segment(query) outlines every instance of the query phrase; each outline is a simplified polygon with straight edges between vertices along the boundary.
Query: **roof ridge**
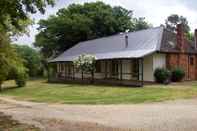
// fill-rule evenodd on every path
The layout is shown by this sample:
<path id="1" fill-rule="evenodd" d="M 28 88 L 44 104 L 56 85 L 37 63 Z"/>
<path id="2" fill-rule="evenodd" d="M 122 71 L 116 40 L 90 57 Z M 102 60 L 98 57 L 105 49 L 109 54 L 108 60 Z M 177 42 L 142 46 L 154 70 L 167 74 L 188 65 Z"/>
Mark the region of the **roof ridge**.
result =
<path id="1" fill-rule="evenodd" d="M 123 32 L 118 32 L 120 33 L 108 36 L 98 38 L 94 39 L 92 39 L 84 41 L 79 42 L 78 44 L 81 43 L 92 41 L 104 39 L 117 36 L 126 34 Z M 145 29 L 135 31 L 129 32 L 128 33 L 128 34 L 140 32 L 144 31 L 149 30 L 160 28 L 164 28 L 161 26 L 156 26 L 158 27 L 153 27 Z M 119 34 L 122 33 L 124 34 Z"/>

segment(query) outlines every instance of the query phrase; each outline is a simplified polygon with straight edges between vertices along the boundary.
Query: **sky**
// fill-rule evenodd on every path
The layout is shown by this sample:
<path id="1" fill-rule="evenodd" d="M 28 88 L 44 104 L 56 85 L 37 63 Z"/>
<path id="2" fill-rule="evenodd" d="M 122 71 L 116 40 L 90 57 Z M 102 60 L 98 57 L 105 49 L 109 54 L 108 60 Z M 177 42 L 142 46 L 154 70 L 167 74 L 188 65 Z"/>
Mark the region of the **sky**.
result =
<path id="1" fill-rule="evenodd" d="M 192 31 L 196 28 L 197 28 L 197 1 L 195 0 L 144 0 L 99 0 L 104 2 L 111 5 L 112 6 L 121 6 L 129 10 L 133 10 L 134 16 L 135 17 L 145 17 L 147 21 L 153 25 L 154 26 L 158 26 L 165 23 L 165 19 L 170 15 L 172 14 L 176 14 L 181 15 L 187 18 Z M 54 7 L 48 6 L 44 15 L 38 13 L 30 16 L 35 22 L 35 24 L 29 27 L 29 35 L 26 35 L 19 37 L 15 43 L 21 44 L 25 44 L 30 46 L 34 46 L 32 44 L 35 40 L 35 36 L 38 32 L 37 30 L 38 26 L 37 22 L 41 19 L 46 19 L 51 15 L 55 15 L 58 10 L 66 7 L 70 4 L 74 3 L 78 3 L 82 4 L 85 2 L 92 2 L 99 1 L 97 0 L 56 0 L 56 4 Z"/>

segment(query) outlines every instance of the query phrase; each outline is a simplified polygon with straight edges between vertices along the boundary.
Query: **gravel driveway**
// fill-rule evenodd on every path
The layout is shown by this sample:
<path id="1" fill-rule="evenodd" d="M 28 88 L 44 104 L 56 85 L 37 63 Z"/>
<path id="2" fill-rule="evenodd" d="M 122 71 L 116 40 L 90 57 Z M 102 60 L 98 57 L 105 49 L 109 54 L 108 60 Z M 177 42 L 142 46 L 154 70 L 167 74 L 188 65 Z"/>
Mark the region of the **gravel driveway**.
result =
<path id="1" fill-rule="evenodd" d="M 51 131 L 55 130 L 58 131 L 81 131 L 79 130 L 85 131 L 89 130 L 90 131 L 97 130 L 108 131 L 116 129 L 116 130 L 147 131 L 197 131 L 197 99 L 187 100 L 170 101 L 166 102 L 158 103 L 145 104 L 121 105 L 67 105 L 53 104 L 39 103 L 16 101 L 11 99 L 5 98 L 0 98 L 1 102 L 0 103 L 0 112 L 3 112 L 22 122 L 34 124 L 40 127 L 44 130 Z"/>

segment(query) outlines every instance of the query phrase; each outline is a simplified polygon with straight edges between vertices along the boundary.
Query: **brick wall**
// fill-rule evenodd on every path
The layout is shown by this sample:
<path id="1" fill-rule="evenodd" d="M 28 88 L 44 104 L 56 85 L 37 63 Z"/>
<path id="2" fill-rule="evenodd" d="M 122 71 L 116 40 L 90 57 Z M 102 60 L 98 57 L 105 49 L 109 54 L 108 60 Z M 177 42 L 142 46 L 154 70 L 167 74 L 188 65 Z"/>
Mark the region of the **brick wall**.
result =
<path id="1" fill-rule="evenodd" d="M 189 60 L 189 55 L 187 54 L 178 54 L 179 58 L 179 64 L 178 62 L 179 67 L 183 69 L 185 71 L 186 75 L 185 76 L 185 80 L 189 80 L 190 79 L 189 76 L 188 67 L 189 69 L 189 64 L 188 60 L 189 62 L 188 58 Z"/>
<path id="2" fill-rule="evenodd" d="M 170 54 L 167 54 L 166 65 L 167 63 L 167 68 L 171 70 L 175 68 L 179 67 L 183 69 L 184 69 L 184 70 L 186 74 L 185 78 L 183 79 L 187 80 L 188 78 L 188 56 L 185 54 L 181 54 L 175 53 L 177 54 L 172 53 L 168 53 Z"/>
<path id="3" fill-rule="evenodd" d="M 167 54 L 167 57 L 166 62 L 167 68 L 172 69 L 178 67 L 183 68 L 186 74 L 184 79 L 187 80 L 197 80 L 197 56 L 186 53 L 186 50 L 189 43 L 188 42 L 185 36 L 183 31 L 182 26 L 180 23 L 177 27 L 177 48 L 181 51 L 178 53 L 171 53 Z M 195 33 L 196 39 L 197 37 L 197 31 L 196 29 Z"/>
<path id="4" fill-rule="evenodd" d="M 190 55 L 189 58 L 190 56 L 190 61 L 192 56 L 193 62 L 189 61 L 189 65 L 188 72 L 190 73 L 188 73 L 190 80 L 196 80 L 197 78 L 197 73 L 196 75 L 197 71 L 197 67 L 196 69 L 197 65 L 196 60 L 197 62 L 197 60 L 195 55 Z"/>
<path id="5" fill-rule="evenodd" d="M 188 54 L 184 53 L 186 54 L 178 53 L 180 54 L 169 53 L 168 55 L 167 53 L 167 57 L 166 61 L 167 67 L 168 69 L 172 69 L 178 67 L 182 68 L 185 72 L 186 74 L 184 80 L 197 80 L 197 56 Z M 193 62 L 191 62 L 191 59 L 193 59 Z"/>
<path id="6" fill-rule="evenodd" d="M 166 63 L 166 65 L 168 69 L 172 69 L 178 67 L 178 55 L 176 54 L 170 53 L 172 54 L 167 54 Z"/>

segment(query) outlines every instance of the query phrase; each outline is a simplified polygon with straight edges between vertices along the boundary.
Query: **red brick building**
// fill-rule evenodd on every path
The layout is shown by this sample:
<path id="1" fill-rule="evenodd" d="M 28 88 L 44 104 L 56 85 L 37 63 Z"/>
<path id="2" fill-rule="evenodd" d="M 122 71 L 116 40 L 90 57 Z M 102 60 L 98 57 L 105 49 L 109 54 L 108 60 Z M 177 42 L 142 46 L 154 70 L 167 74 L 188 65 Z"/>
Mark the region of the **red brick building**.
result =
<path id="1" fill-rule="evenodd" d="M 176 37 L 174 36 L 172 37 L 176 38 L 176 45 L 173 49 L 172 47 L 167 49 L 163 49 L 163 52 L 167 54 L 166 57 L 166 64 L 167 68 L 171 69 L 172 68 L 179 67 L 183 69 L 184 69 L 185 73 L 186 73 L 185 80 L 197 80 L 197 53 L 196 49 L 197 45 L 196 41 L 190 42 L 192 41 L 187 40 L 186 35 L 185 37 L 185 32 L 183 31 L 182 26 L 180 23 L 177 27 L 177 30 Z M 195 30 L 195 40 L 197 37 L 197 30 Z M 173 36 L 169 36 L 169 38 Z M 171 35 L 173 35 L 172 33 Z"/>

